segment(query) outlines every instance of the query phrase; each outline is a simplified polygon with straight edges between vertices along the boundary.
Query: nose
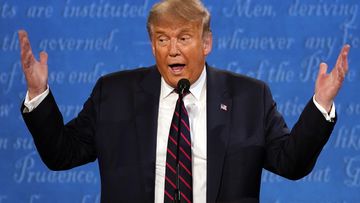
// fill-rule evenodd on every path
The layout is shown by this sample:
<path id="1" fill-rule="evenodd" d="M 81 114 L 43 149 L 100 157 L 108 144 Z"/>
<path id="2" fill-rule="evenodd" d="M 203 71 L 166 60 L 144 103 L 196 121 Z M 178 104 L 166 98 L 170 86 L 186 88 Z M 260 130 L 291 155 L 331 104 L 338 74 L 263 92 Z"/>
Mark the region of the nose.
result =
<path id="1" fill-rule="evenodd" d="M 171 39 L 170 42 L 170 48 L 169 55 L 173 57 L 175 57 L 181 54 L 180 53 L 178 46 L 177 41 L 176 39 Z"/>

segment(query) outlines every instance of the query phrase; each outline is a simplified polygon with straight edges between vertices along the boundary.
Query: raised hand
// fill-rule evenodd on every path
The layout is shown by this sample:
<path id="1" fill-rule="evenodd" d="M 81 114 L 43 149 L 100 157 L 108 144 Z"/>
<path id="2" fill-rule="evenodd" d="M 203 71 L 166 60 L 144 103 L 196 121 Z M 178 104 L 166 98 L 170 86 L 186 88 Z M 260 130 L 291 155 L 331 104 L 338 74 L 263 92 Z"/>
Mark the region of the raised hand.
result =
<path id="1" fill-rule="evenodd" d="M 18 33 L 21 51 L 21 60 L 24 74 L 27 82 L 27 86 L 29 94 L 29 98 L 30 100 L 45 91 L 47 87 L 48 75 L 48 67 L 47 63 L 48 57 L 47 53 L 43 51 L 40 54 L 40 61 L 37 61 L 33 55 L 27 32 L 23 30 L 19 30 Z"/>
<path id="2" fill-rule="evenodd" d="M 327 74 L 328 65 L 325 63 L 321 63 L 315 86 L 315 100 L 323 107 L 329 112 L 334 99 L 338 93 L 341 87 L 344 80 L 345 76 L 348 71 L 348 61 L 347 57 L 350 49 L 350 46 L 346 44 L 343 47 L 339 55 L 335 66 L 331 72 Z"/>

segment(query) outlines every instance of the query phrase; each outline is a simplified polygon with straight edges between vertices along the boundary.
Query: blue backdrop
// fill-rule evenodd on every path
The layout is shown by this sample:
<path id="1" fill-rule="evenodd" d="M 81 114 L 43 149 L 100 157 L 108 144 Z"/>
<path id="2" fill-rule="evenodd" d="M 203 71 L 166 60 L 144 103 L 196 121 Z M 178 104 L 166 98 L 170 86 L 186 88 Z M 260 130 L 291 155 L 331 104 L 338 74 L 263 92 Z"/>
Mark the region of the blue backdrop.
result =
<path id="1" fill-rule="evenodd" d="M 290 127 L 294 124 L 305 104 L 313 94 L 315 81 L 319 63 L 326 60 L 332 68 L 343 43 L 349 43 L 352 47 L 350 54 L 350 69 L 342 90 L 335 101 L 339 120 L 327 145 L 321 154 L 313 172 L 301 180 L 295 182 L 286 180 L 266 171 L 263 171 L 261 197 L 261 202 L 278 203 L 345 203 L 360 202 L 360 95 L 359 91 L 360 77 L 360 37 L 359 0 L 292 0 L 286 1 L 266 0 L 228 0 L 224 1 L 206 0 L 205 3 L 212 14 L 212 27 L 214 39 L 213 50 L 207 61 L 210 65 L 248 75 L 266 81 L 270 86 L 279 107 Z M 31 0 L 27 1 L 13 0 L 0 0 L 0 202 L 55 202 L 94 203 L 99 202 L 100 187 L 99 176 L 96 162 L 72 170 L 60 172 L 49 171 L 41 161 L 20 115 L 20 106 L 26 91 L 25 83 L 20 64 L 19 44 L 17 38 L 17 30 L 22 28 L 28 31 L 36 56 L 42 49 L 49 53 L 49 83 L 66 121 L 74 117 L 79 111 L 99 76 L 110 72 L 154 64 L 149 41 L 145 26 L 147 14 L 155 0 L 95 0 L 89 1 L 61 0 Z"/>

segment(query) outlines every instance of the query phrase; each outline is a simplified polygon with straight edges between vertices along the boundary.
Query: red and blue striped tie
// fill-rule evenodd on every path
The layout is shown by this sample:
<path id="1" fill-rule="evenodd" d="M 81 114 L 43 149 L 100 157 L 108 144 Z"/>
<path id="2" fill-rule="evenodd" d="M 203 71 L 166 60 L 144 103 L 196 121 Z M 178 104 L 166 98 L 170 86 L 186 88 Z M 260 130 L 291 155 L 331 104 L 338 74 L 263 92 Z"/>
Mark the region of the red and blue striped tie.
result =
<path id="1" fill-rule="evenodd" d="M 191 147 L 190 128 L 188 114 L 183 102 L 183 101 L 180 95 L 177 101 L 170 129 L 168 140 L 166 163 L 165 186 L 164 202 L 192 202 L 193 197 L 192 188 L 192 164 Z M 177 146 L 179 142 L 179 147 Z"/>

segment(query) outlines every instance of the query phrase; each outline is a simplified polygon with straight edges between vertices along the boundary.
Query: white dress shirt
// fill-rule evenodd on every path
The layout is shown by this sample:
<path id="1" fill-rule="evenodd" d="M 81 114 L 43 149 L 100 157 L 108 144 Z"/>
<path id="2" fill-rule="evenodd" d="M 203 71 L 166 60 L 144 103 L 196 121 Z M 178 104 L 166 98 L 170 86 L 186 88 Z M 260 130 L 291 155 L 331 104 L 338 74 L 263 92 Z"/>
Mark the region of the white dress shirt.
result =
<path id="1" fill-rule="evenodd" d="M 204 68 L 198 80 L 190 86 L 190 93 L 183 98 L 185 107 L 188 111 L 190 126 L 192 158 L 193 196 L 193 203 L 199 203 L 206 202 L 206 176 L 207 172 L 206 167 L 207 153 L 206 149 L 207 145 L 206 132 L 207 132 L 206 115 L 206 68 Z M 165 176 L 166 152 L 170 127 L 174 111 L 178 97 L 178 94 L 174 92 L 174 88 L 168 85 L 162 77 L 161 82 L 161 89 L 159 103 L 157 140 L 156 159 L 155 194 L 155 203 L 164 202 Z"/>

